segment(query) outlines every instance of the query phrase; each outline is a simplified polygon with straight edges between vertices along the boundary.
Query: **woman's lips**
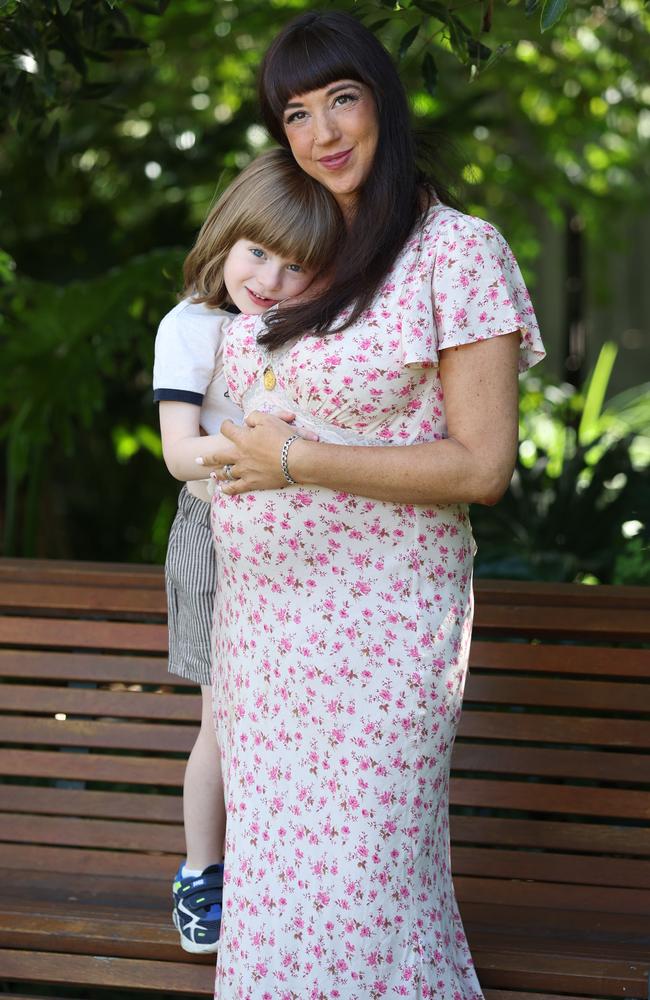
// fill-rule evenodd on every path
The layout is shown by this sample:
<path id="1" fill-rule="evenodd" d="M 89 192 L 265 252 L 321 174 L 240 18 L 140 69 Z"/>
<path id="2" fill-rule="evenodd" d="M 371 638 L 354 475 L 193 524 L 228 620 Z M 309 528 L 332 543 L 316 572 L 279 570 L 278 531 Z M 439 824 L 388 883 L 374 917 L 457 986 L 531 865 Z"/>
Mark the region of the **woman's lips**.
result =
<path id="1" fill-rule="evenodd" d="M 276 304 L 278 300 L 264 297 L 257 294 L 246 286 L 245 286 L 248 294 L 254 304 L 258 306 L 262 306 L 268 308 Z"/>
<path id="2" fill-rule="evenodd" d="M 337 170 L 347 165 L 347 163 L 352 153 L 352 148 L 339 153 L 319 158 L 319 163 L 329 170 Z"/>

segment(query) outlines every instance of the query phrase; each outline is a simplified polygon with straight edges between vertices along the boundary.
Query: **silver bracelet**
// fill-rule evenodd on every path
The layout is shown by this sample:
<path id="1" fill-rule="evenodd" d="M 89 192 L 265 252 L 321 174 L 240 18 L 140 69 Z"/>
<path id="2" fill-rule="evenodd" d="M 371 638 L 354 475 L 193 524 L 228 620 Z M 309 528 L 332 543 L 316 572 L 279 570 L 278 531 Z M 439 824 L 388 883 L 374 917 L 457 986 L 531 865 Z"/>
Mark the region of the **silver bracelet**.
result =
<path id="1" fill-rule="evenodd" d="M 288 465 L 288 455 L 291 444 L 299 439 L 301 435 L 293 435 L 285 441 L 282 448 L 280 462 L 282 471 L 286 481 L 290 485 L 297 485 L 296 481 L 290 476 Z"/>

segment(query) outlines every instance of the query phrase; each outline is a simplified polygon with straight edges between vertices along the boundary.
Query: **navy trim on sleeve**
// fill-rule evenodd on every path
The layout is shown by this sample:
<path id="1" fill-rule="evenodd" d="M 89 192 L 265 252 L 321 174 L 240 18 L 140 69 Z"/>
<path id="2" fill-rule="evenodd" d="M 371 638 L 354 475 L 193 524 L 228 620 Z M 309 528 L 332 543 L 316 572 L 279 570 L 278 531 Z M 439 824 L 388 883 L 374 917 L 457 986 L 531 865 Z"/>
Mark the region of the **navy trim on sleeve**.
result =
<path id="1" fill-rule="evenodd" d="M 169 401 L 176 401 L 188 403 L 201 406 L 204 399 L 204 395 L 200 393 L 177 389 L 158 388 L 154 390 L 153 396 L 154 402 Z"/>

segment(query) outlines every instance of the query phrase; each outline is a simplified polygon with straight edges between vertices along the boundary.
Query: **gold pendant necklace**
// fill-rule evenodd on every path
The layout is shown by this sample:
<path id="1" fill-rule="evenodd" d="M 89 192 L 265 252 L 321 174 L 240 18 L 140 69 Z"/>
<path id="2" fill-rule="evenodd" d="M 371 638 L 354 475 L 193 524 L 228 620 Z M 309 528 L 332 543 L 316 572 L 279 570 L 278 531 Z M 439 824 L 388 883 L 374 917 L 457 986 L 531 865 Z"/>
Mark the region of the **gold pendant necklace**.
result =
<path id="1" fill-rule="evenodd" d="M 272 391 L 275 387 L 277 383 L 276 377 L 272 368 L 269 364 L 265 369 L 263 373 L 263 383 L 265 390 Z"/>

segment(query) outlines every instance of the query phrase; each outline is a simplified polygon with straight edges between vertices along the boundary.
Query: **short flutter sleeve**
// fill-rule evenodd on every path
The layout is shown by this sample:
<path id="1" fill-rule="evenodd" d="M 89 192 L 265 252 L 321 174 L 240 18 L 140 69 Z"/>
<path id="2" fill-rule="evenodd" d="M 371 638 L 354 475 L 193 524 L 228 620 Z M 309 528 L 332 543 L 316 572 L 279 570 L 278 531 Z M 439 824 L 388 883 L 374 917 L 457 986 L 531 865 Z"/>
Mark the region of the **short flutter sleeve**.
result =
<path id="1" fill-rule="evenodd" d="M 404 363 L 418 366 L 437 365 L 440 350 L 473 343 L 518 331 L 520 335 L 519 371 L 523 372 L 544 358 L 545 353 L 531 301 L 516 260 L 506 241 L 494 226 L 482 220 L 441 206 L 438 211 L 434 211 L 423 228 L 418 249 L 419 292 L 410 296 L 410 308 L 402 318 L 402 336 Z"/>

